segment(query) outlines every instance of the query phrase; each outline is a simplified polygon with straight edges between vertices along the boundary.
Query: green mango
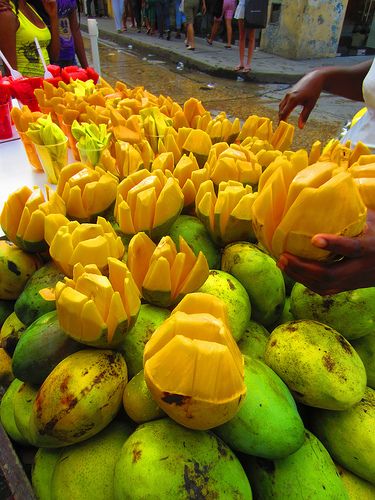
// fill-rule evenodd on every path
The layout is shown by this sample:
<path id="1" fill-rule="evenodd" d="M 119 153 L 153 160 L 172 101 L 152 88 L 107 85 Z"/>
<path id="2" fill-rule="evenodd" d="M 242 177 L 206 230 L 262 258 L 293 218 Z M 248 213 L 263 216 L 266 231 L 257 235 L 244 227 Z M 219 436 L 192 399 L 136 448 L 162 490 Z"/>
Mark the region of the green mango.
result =
<path id="1" fill-rule="evenodd" d="M 267 328 L 275 323 L 279 318 L 283 310 L 285 299 L 285 285 L 283 275 L 281 271 L 276 265 L 275 260 L 266 253 L 262 251 L 254 244 L 246 242 L 238 242 L 226 246 L 222 254 L 221 269 L 234 276 L 245 288 L 249 296 L 252 308 L 252 319 L 260 323 Z"/>
<path id="2" fill-rule="evenodd" d="M 289 390 L 282 380 L 266 365 L 262 361 L 244 356 L 245 383 L 247 390 L 247 395 L 242 405 L 235 416 L 228 422 L 214 429 L 215 433 L 225 441 L 231 449 L 259 457 L 271 459 L 277 459 L 285 457 L 297 451 L 303 444 L 305 435 L 303 422 L 300 417 L 294 400 Z"/>
<path id="3" fill-rule="evenodd" d="M 30 428 L 29 424 L 33 409 L 33 405 L 37 395 L 38 389 L 26 383 L 22 383 L 15 394 L 13 403 L 14 419 L 17 427 L 22 437 L 30 444 L 32 444 L 32 436 L 30 432 Z"/>
<path id="4" fill-rule="evenodd" d="M 168 418 L 145 423 L 139 426 L 124 444 L 115 468 L 114 481 L 114 500 L 172 499 L 177 500 L 195 499 L 236 500 L 252 500 L 251 488 L 241 464 L 229 447 L 211 432 L 199 431 L 184 428 Z"/>
<path id="5" fill-rule="evenodd" d="M 240 339 L 237 343 L 239 348 L 242 353 L 256 359 L 263 360 L 265 350 L 268 340 L 270 333 L 263 326 L 252 320 L 250 320 L 246 329 Z"/>
<path id="6" fill-rule="evenodd" d="M 375 447 L 375 391 L 368 387 L 363 398 L 355 405 L 351 408 L 345 411 L 328 411 L 317 409 L 311 409 L 309 420 L 309 425 L 313 431 L 319 438 L 326 447 L 331 456 L 341 465 L 353 473 L 375 485 L 375 461 L 374 457 Z"/>
<path id="7" fill-rule="evenodd" d="M 269 338 L 264 356 L 265 361 L 285 382 L 297 400 L 306 405 L 333 410 L 344 410 L 349 408 L 359 401 L 363 397 L 366 386 L 366 373 L 364 365 L 359 356 L 347 340 L 335 330 L 321 323 L 310 320 L 299 320 L 286 323 L 275 328 Z"/>
<path id="8" fill-rule="evenodd" d="M 375 287 L 352 290 L 330 295 L 322 296 L 310 290 L 300 283 L 296 283 L 293 288 L 291 294 L 291 311 L 296 319 L 311 319 L 325 324 L 336 330 L 348 340 L 357 339 L 375 332 Z"/>
<path id="9" fill-rule="evenodd" d="M 192 249 L 197 256 L 200 250 L 202 251 L 206 258 L 210 269 L 215 269 L 220 268 L 220 251 L 217 246 L 213 243 L 205 226 L 197 217 L 188 215 L 179 215 L 172 225 L 169 230 L 169 235 L 176 245 L 177 249 L 179 249 L 179 236 L 182 236 Z"/>
<path id="10" fill-rule="evenodd" d="M 252 310 L 249 298 L 245 288 L 238 279 L 226 272 L 219 270 L 210 270 L 209 275 L 206 281 L 196 292 L 208 293 L 215 296 L 222 300 L 226 303 L 228 310 L 229 327 L 235 340 L 239 341 L 248 326 Z"/>
<path id="11" fill-rule="evenodd" d="M 276 460 L 271 460 L 247 455 L 242 457 L 241 461 L 251 483 L 255 500 L 266 500 L 270 499 L 279 500 L 348 500 L 349 496 L 329 454 L 322 444 L 313 434 L 306 430 L 304 443 L 297 451 L 287 457 Z"/>
<path id="12" fill-rule="evenodd" d="M 19 296 L 15 303 L 14 310 L 21 321 L 28 326 L 39 317 L 48 312 L 56 309 L 55 300 L 45 300 L 39 292 L 45 288 L 54 288 L 57 282 L 64 279 L 64 275 L 54 262 L 52 261 L 47 263 L 36 271 L 33 274 L 27 282 L 25 287 Z"/>
<path id="13" fill-rule="evenodd" d="M 375 332 L 350 342 L 360 357 L 365 367 L 367 376 L 367 385 L 373 389 L 375 389 Z"/>
<path id="14" fill-rule="evenodd" d="M 375 497 L 375 486 L 369 482 L 364 480 L 358 476 L 345 469 L 337 463 L 336 468 L 341 478 L 348 493 L 350 500 L 373 500 Z"/>
<path id="15" fill-rule="evenodd" d="M 115 466 L 123 445 L 134 429 L 132 425 L 125 421 L 116 421 L 111 423 L 101 432 L 84 442 L 64 448 L 56 461 L 51 480 L 51 499 L 56 500 L 114 500 L 114 486 L 113 479 Z"/>
<path id="16" fill-rule="evenodd" d="M 21 336 L 26 329 L 26 325 L 20 321 L 15 312 L 12 312 L 5 320 L 1 328 L 0 333 L 0 346 L 10 355 L 12 355 L 19 340 Z"/>
<path id="17" fill-rule="evenodd" d="M 38 500 L 52 500 L 52 495 L 51 488 L 52 478 L 55 466 L 62 452 L 61 448 L 54 448 L 50 449 L 44 448 L 39 448 L 34 457 L 31 474 L 32 486 Z"/>
<path id="18" fill-rule="evenodd" d="M 133 377 L 127 384 L 124 391 L 123 400 L 123 405 L 126 413 L 134 422 L 141 423 L 157 419 L 162 418 L 165 414 L 154 400 L 144 378 L 144 370 L 141 370 L 138 374 Z"/>
<path id="19" fill-rule="evenodd" d="M 141 304 L 137 319 L 133 327 L 126 335 L 119 349 L 122 353 L 125 359 L 127 365 L 129 378 L 133 377 L 143 369 L 143 357 L 144 347 L 158 326 L 160 326 L 170 315 L 170 311 L 167 309 L 148 304 Z"/>
<path id="20" fill-rule="evenodd" d="M 82 344 L 67 336 L 61 328 L 59 322 L 57 311 L 54 310 L 45 314 L 37 319 L 25 330 L 18 343 L 13 354 L 12 363 L 13 372 L 17 378 L 30 384 L 38 386 L 41 385 L 49 374 L 57 364 L 69 355 L 84 348 Z"/>
<path id="21" fill-rule="evenodd" d="M 20 388 L 23 384 L 22 380 L 14 379 L 8 387 L 3 396 L 0 402 L 0 421 L 6 432 L 12 440 L 22 444 L 28 444 L 28 442 L 21 434 L 16 424 L 14 414 L 14 399 L 16 394 Z"/>

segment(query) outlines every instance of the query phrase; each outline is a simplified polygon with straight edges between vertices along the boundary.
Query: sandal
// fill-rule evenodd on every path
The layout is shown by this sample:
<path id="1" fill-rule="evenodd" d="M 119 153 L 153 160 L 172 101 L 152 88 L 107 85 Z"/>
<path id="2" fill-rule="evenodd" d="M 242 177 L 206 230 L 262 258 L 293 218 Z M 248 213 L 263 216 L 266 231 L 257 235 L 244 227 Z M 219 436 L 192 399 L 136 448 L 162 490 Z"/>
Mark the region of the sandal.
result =
<path id="1" fill-rule="evenodd" d="M 240 65 L 239 65 L 235 67 L 235 71 L 242 71 L 244 68 L 244 66 Z"/>
<path id="2" fill-rule="evenodd" d="M 186 50 L 190 50 L 194 51 L 195 49 L 196 48 L 189 45 L 188 44 L 186 48 L 188 49 Z"/>
<path id="3" fill-rule="evenodd" d="M 251 69 L 249 66 L 248 66 L 244 66 L 242 70 L 241 71 L 242 73 L 246 73 L 252 70 Z"/>
<path id="4" fill-rule="evenodd" d="M 207 36 L 206 41 L 210 46 L 212 46 L 213 43 Z"/>

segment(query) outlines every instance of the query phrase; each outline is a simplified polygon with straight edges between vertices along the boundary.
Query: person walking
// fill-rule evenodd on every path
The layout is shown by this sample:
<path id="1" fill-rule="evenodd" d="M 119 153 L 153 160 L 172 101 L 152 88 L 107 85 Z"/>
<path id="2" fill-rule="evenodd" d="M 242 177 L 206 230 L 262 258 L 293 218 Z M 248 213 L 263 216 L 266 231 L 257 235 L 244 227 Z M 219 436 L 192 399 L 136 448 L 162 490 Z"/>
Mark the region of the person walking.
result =
<path id="1" fill-rule="evenodd" d="M 194 21 L 199 9 L 200 0 L 184 0 L 184 11 L 186 18 L 186 37 L 185 44 L 187 49 L 194 51 L 195 49 L 195 40 L 194 25 Z M 201 5 L 201 9 L 203 16 L 206 12 L 206 5 L 205 0 L 202 0 Z"/>
<path id="2" fill-rule="evenodd" d="M 145 14 L 146 34 L 151 36 L 154 34 L 156 26 L 156 4 L 155 0 L 145 0 L 144 9 Z"/>
<path id="3" fill-rule="evenodd" d="M 112 8 L 114 17 L 115 27 L 118 33 L 122 33 L 123 31 L 122 18 L 124 10 L 124 0 L 112 0 Z"/>
<path id="4" fill-rule="evenodd" d="M 156 7 L 157 24 L 159 33 L 159 38 L 163 38 L 166 31 L 166 35 L 167 40 L 170 40 L 170 23 L 169 4 L 169 0 L 157 0 Z"/>
<path id="5" fill-rule="evenodd" d="M 184 13 L 181 9 L 181 1 L 183 0 L 175 0 L 175 22 L 176 34 L 175 38 L 180 40 L 181 36 L 181 31 L 183 28 L 183 26 L 186 22 L 186 17 Z"/>
<path id="6" fill-rule="evenodd" d="M 124 7 L 122 19 L 122 31 L 127 31 L 127 19 L 130 18 L 131 22 L 131 27 L 134 28 L 136 27 L 135 20 L 133 12 L 133 5 L 132 0 L 124 0 Z"/>
<path id="7" fill-rule="evenodd" d="M 255 46 L 255 42 L 256 28 L 246 28 L 245 23 L 245 0 L 239 0 L 238 4 L 233 17 L 238 20 L 239 38 L 239 55 L 240 61 L 238 66 L 234 70 L 246 73 L 251 70 L 251 63 Z M 246 64 L 244 63 L 245 57 L 246 39 L 248 35 L 247 59 Z"/>
<path id="8" fill-rule="evenodd" d="M 219 8 L 221 5 L 221 10 L 219 14 L 220 15 L 214 14 L 214 21 L 212 27 L 210 36 L 206 38 L 208 44 L 212 45 L 223 19 L 225 20 L 227 43 L 224 47 L 230 49 L 232 44 L 232 21 L 234 13 L 236 9 L 237 1 L 235 0 L 225 0 L 219 2 Z"/>

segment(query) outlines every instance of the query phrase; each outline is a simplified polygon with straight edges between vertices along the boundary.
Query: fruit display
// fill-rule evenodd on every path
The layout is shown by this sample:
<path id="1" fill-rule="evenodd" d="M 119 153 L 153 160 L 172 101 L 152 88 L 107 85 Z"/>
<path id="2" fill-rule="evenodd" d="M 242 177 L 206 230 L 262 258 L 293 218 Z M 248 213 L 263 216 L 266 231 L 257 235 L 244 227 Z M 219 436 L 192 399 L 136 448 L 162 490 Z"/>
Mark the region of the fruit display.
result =
<path id="1" fill-rule="evenodd" d="M 356 236 L 364 230 L 367 210 L 373 208 L 375 156 L 365 146 L 316 141 L 309 150 L 292 150 L 294 127 L 284 122 L 275 126 L 269 118 L 251 115 L 243 123 L 221 112 L 214 116 L 195 97 L 179 104 L 170 97 L 153 95 L 142 87 L 131 88 L 119 81 L 114 86 L 86 72 L 79 81 L 79 70 L 70 67 L 34 92 L 41 112 L 23 108 L 11 112 L 25 147 L 50 144 L 60 161 L 59 141 L 69 145 L 71 162 L 65 159 L 49 176 L 55 186 L 23 186 L 7 196 L 0 217 L 4 238 L 0 240 L 0 422 L 26 466 L 37 500 L 210 499 L 373 499 L 375 494 L 374 389 L 374 288 L 364 288 L 322 297 L 288 278 L 276 265 L 276 258 L 285 251 L 320 261 L 334 257 L 311 245 L 310 238 L 319 231 Z M 39 155 L 28 157 L 35 171 Z"/>

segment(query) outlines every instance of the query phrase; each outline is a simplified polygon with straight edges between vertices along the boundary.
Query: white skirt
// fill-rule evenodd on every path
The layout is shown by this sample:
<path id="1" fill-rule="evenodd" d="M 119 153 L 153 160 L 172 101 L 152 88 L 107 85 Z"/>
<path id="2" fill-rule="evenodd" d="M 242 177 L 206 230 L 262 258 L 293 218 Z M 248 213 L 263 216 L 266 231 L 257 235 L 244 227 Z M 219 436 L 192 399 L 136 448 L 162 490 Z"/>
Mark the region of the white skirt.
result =
<path id="1" fill-rule="evenodd" d="M 233 17 L 235 18 L 233 19 L 244 19 L 245 17 L 245 7 L 244 3 L 240 2 L 237 7 Z"/>

